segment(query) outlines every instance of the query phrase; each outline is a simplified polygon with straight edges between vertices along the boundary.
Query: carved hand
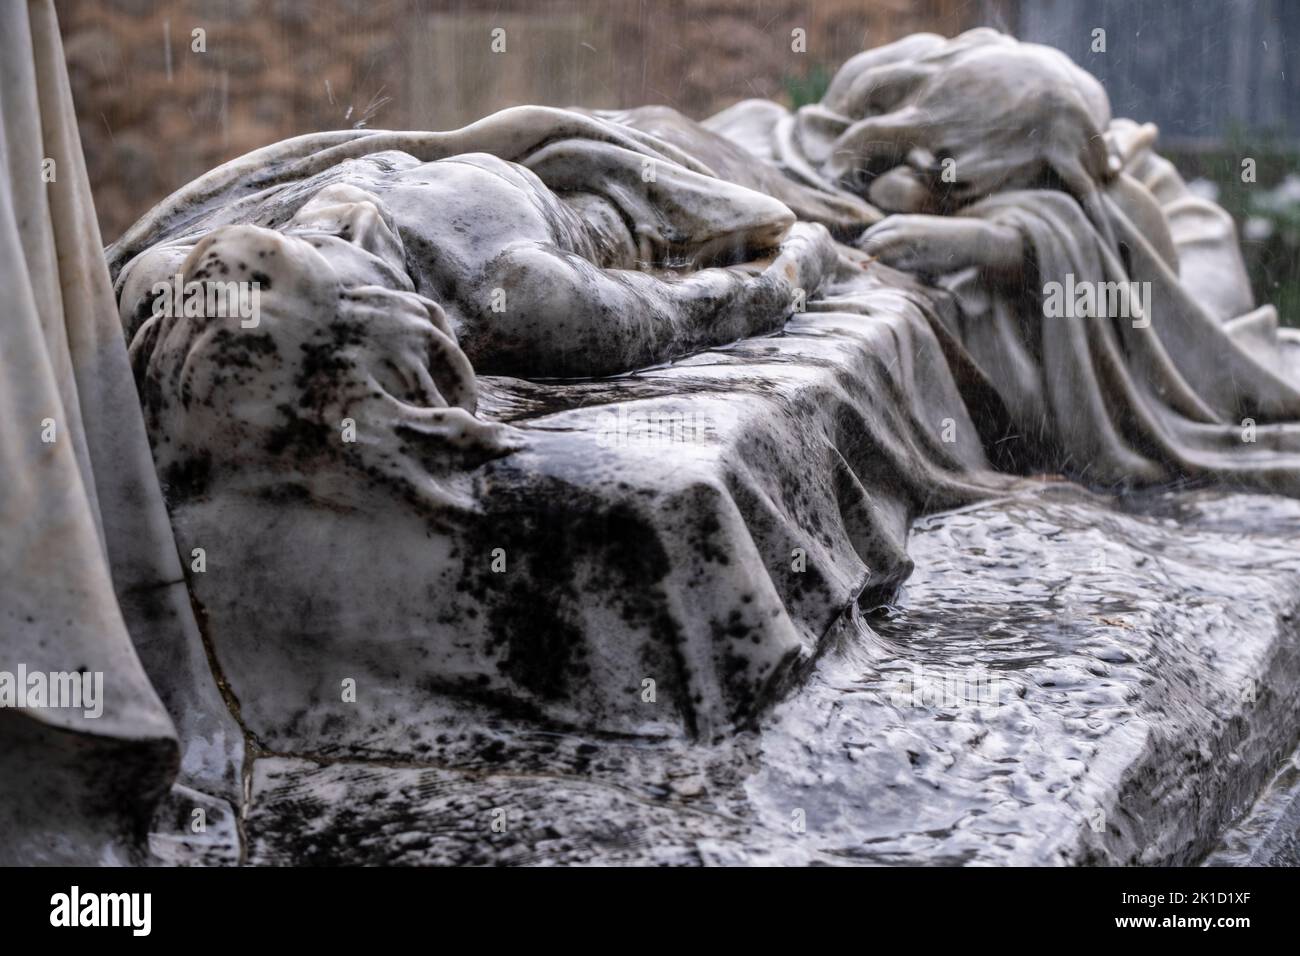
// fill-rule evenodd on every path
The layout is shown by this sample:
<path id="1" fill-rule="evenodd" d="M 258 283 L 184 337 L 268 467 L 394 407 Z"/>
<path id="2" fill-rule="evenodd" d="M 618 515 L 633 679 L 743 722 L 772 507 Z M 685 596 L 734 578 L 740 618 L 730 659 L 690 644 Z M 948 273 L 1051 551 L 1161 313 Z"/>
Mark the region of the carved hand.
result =
<path id="1" fill-rule="evenodd" d="M 1019 269 L 1023 255 L 1022 241 L 1014 228 L 972 217 L 907 214 L 890 216 L 864 233 L 857 242 L 859 248 L 896 269 L 934 274 L 947 274 L 971 267 L 1002 272 Z"/>

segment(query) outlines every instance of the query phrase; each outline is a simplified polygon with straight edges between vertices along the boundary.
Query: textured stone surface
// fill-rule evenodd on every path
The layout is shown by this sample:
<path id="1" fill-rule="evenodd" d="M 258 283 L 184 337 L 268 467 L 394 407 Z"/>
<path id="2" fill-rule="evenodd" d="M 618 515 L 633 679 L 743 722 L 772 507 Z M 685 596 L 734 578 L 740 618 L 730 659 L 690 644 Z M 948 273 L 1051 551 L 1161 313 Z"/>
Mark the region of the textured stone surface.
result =
<path id="1" fill-rule="evenodd" d="M 1206 866 L 1300 866 L 1300 751 L 1296 751 L 1286 759 L 1255 802 L 1238 822 L 1224 832 L 1213 851 L 1205 861 Z"/>
<path id="2" fill-rule="evenodd" d="M 330 461 L 301 482 L 291 473 L 253 473 L 245 482 L 215 486 L 173 505 L 173 522 L 182 552 L 205 548 L 208 568 L 189 579 L 216 661 L 250 731 L 268 750 L 429 754 L 447 729 L 502 711 L 547 727 L 713 738 L 753 718 L 804 674 L 834 620 L 853 600 L 887 596 L 908 573 L 906 522 L 923 507 L 961 504 L 1014 482 L 989 472 L 940 348 L 900 276 L 861 285 L 855 312 L 813 311 L 791 321 L 780 336 L 751 340 L 613 381 L 542 385 L 484 376 L 480 416 L 509 424 L 521 440 L 519 450 L 455 477 L 443 495 L 470 504 L 455 508 L 369 479 L 342 500 L 326 494 L 357 479 Z M 964 440 L 946 445 L 937 438 L 947 419 Z M 356 703 L 343 701 L 343 680 L 356 681 Z M 644 704 L 645 679 L 655 681 L 656 705 Z"/>
<path id="3" fill-rule="evenodd" d="M 623 862 L 1102 863 L 1283 862 L 1295 856 L 1297 687 L 1295 501 L 1200 490 L 1095 498 L 1075 486 L 992 472 L 1049 469 L 1121 489 L 1196 479 L 1295 493 L 1300 457 L 1294 345 L 1268 306 L 1254 311 L 1221 210 L 1195 202 L 1150 149 L 1154 131 L 1111 121 L 1103 93 L 1055 55 L 996 36 L 922 37 L 853 59 L 820 104 L 790 117 L 774 103 L 747 104 L 710 129 L 663 110 L 610 115 L 522 106 L 449 133 L 326 133 L 284 142 L 212 172 L 159 206 L 110 253 L 175 541 L 155 488 L 94 228 L 50 1 L 6 7 L 2 270 L 18 306 L 0 404 L 20 432 L 5 468 L 5 654 L 52 670 L 109 676 L 103 714 L 44 701 L 3 714 L 0 852 L 14 862 L 140 862 L 144 835 L 157 862 Z M 224 316 L 151 312 L 151 283 L 177 269 L 201 283 L 230 274 L 265 284 L 267 327 L 239 339 Z M 1133 277 L 1156 284 L 1158 308 L 1060 327 L 1024 278 Z M 122 51 L 111 41 L 73 51 L 106 77 Z M 948 153 L 966 170 L 951 191 L 926 180 Z M 30 188 L 47 152 L 72 188 Z M 255 71 L 257 54 L 241 48 L 221 75 Z M 1032 83 L 1052 108 L 1019 109 Z M 928 280 L 970 266 L 979 282 Z M 181 573 L 173 545 L 204 558 Z"/>
<path id="4" fill-rule="evenodd" d="M 794 112 L 754 100 L 700 125 L 667 109 L 608 114 L 519 106 L 447 133 L 339 131 L 289 139 L 222 166 L 167 198 L 108 251 L 153 445 L 182 552 L 212 555 L 212 566 L 190 575 L 216 665 L 260 748 L 429 753 L 443 726 L 505 712 L 547 726 L 713 740 L 754 720 L 808 671 L 832 621 L 854 602 L 886 598 L 908 577 L 908 521 L 1016 485 L 991 471 L 986 453 L 1009 471 L 1059 473 L 1116 489 L 1206 476 L 1268 491 L 1300 488 L 1300 390 L 1289 380 L 1293 345 L 1269 310 L 1237 316 L 1251 301 L 1198 301 L 1197 281 L 1245 282 L 1231 231 L 1205 232 L 1223 213 L 1156 173 L 1151 131 L 1112 121 L 1103 89 L 1058 52 L 983 30 L 950 41 L 924 34 L 852 57 L 819 103 Z M 1154 299 L 1130 312 L 1053 314 L 1029 277 L 1075 277 L 1086 284 L 1155 284 Z M 158 308 L 174 272 L 178 285 L 252 279 L 265 289 L 259 322 Z M 627 413 L 690 428 L 690 441 L 634 440 Z M 1194 281 L 1173 273 L 1183 249 L 1198 250 Z M 961 166 L 951 190 L 936 175 L 940 155 Z M 1036 112 L 1018 110 L 1025 84 L 1038 93 Z M 1193 229 L 1175 210 L 1200 202 Z M 896 214 L 879 219 L 864 195 Z M 921 274 L 912 281 L 877 260 Z"/>
<path id="5" fill-rule="evenodd" d="M 1292 748 L 1300 685 L 1300 660 L 1294 621 L 1300 590 L 1300 560 L 1291 544 L 1300 526 L 1300 505 L 1275 498 L 1182 493 L 1125 502 L 1128 513 L 1060 485 L 920 521 L 911 544 L 917 569 L 896 605 L 839 622 L 835 646 L 817 664 L 805 687 L 752 729 L 715 745 L 522 730 L 503 721 L 452 731 L 429 759 L 348 760 L 307 754 L 263 757 L 254 766 L 247 826 L 249 863 L 502 863 L 1189 864 L 1200 860 Z"/>
<path id="6" fill-rule="evenodd" d="M 1104 90 L 1057 52 L 980 30 L 950 41 L 924 34 L 850 59 L 820 102 L 795 111 L 753 100 L 699 125 L 667 108 L 606 113 L 519 106 L 447 133 L 335 131 L 283 141 L 218 168 L 162 202 L 108 251 L 154 450 L 181 552 L 207 556 L 188 578 L 219 684 L 243 727 L 250 771 L 238 828 L 183 835 L 185 795 L 160 818 L 159 851 L 204 862 L 245 861 L 718 861 L 1182 864 L 1203 859 L 1295 743 L 1295 593 L 1294 504 L 1261 498 L 1132 494 L 1197 479 L 1268 492 L 1300 489 L 1300 389 L 1293 383 L 1297 338 L 1280 332 L 1270 307 L 1254 310 L 1227 215 L 1193 196 L 1152 148 L 1155 130 L 1111 118 Z M 172 276 L 199 284 L 252 279 L 265 293 L 259 324 L 157 307 Z M 1146 297 L 1053 311 L 1049 288 L 1077 277 L 1088 290 L 1136 282 Z M 1119 495 L 1107 502 L 1057 480 L 1033 498 L 1035 473 L 1071 477 Z"/>

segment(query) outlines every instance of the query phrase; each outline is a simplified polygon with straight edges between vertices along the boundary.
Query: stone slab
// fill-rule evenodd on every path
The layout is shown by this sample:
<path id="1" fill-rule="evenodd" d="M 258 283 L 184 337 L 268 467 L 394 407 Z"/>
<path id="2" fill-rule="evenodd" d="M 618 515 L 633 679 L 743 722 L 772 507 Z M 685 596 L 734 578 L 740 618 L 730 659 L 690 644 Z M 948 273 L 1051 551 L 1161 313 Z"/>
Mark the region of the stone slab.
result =
<path id="1" fill-rule="evenodd" d="M 446 736 L 435 760 L 348 760 L 307 753 L 263 757 L 254 763 L 247 827 L 249 863 L 542 863 L 685 864 L 806 863 L 915 865 L 1190 864 L 1204 859 L 1296 744 L 1278 727 L 1295 727 L 1300 701 L 1300 649 L 1294 621 L 1300 590 L 1300 558 L 1292 546 L 1300 526 L 1300 503 L 1273 497 L 1197 492 L 1163 493 L 1112 504 L 1060 484 L 918 521 L 909 544 L 917 568 L 894 606 L 845 615 L 801 692 L 781 703 L 756 727 L 714 745 L 589 734 L 519 732 L 492 723 Z"/>

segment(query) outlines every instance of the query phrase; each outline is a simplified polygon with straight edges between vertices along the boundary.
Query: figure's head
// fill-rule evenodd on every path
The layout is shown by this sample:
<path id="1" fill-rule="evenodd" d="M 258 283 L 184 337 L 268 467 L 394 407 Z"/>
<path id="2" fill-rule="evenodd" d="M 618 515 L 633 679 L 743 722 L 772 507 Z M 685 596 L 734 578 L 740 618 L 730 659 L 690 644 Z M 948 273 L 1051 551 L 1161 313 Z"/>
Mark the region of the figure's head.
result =
<path id="1" fill-rule="evenodd" d="M 844 185 L 868 195 L 875 204 L 894 212 L 947 211 L 1001 190 L 1053 185 L 1083 197 L 1112 175 L 1103 134 L 1110 120 L 1109 102 L 1100 84 L 1057 49 L 1020 42 L 990 30 L 975 30 L 951 40 L 921 34 L 851 59 L 836 78 L 822 103 L 800 120 L 821 133 L 823 168 Z"/>

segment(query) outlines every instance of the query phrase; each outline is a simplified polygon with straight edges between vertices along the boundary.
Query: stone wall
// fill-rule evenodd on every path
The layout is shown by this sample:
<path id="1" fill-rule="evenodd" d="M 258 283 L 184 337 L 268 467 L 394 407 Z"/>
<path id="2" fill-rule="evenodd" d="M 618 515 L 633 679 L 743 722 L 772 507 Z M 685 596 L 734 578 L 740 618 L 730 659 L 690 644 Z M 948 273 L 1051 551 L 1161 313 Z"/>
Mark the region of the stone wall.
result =
<path id="1" fill-rule="evenodd" d="M 373 128 L 452 128 L 493 110 L 524 102 L 611 107 L 663 102 L 700 117 L 745 97 L 766 96 L 789 102 L 815 98 L 837 65 L 855 52 L 921 29 L 953 34 L 979 23 L 1007 24 L 1014 0 L 497 0 L 492 4 L 430 0 L 57 0 L 84 150 L 105 241 L 110 241 L 156 201 L 210 167 L 256 147 L 296 134 L 363 124 Z M 792 51 L 792 29 L 806 30 L 806 53 Z M 492 52 L 493 29 L 504 29 L 505 52 Z M 204 30 L 200 52 L 194 30 Z"/>

